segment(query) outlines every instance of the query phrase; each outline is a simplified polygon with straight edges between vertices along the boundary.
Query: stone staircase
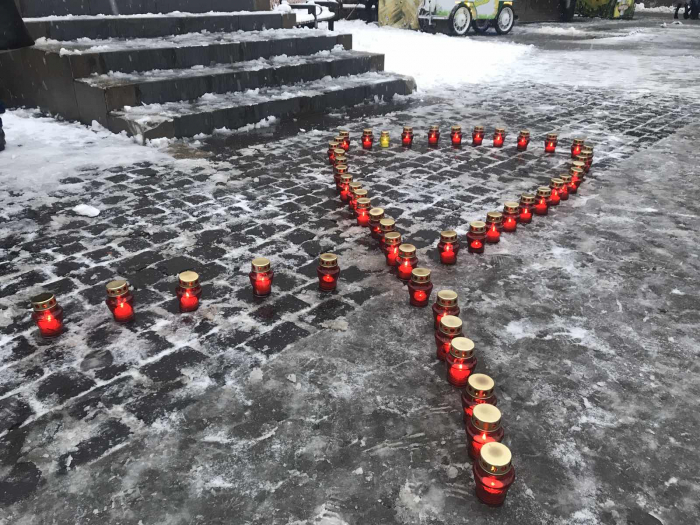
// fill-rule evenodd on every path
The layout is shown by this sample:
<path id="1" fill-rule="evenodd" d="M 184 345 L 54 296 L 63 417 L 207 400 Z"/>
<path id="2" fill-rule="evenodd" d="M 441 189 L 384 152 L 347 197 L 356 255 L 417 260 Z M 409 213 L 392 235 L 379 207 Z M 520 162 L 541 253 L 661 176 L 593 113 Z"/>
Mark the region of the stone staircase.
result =
<path id="1" fill-rule="evenodd" d="M 194 136 L 221 128 L 235 129 L 271 116 L 282 117 L 349 105 L 411 93 L 415 85 L 411 78 L 384 72 L 384 55 L 353 51 L 351 36 L 320 29 L 295 28 L 296 14 L 265 11 L 260 0 L 17 0 L 26 24 L 37 44 L 31 48 L 0 54 L 0 97 L 14 106 L 31 106 L 90 125 L 94 120 L 111 130 L 150 139 Z M 114 2 L 120 15 L 110 14 Z"/>

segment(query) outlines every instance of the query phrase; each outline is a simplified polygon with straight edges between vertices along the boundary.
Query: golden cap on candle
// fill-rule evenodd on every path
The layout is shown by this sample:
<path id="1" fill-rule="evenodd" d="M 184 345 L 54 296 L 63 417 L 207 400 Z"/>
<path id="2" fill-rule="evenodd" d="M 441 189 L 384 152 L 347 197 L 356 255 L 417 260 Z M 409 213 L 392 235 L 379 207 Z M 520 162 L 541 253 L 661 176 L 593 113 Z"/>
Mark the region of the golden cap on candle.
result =
<path id="1" fill-rule="evenodd" d="M 578 168 L 582 170 L 583 170 L 585 166 L 585 162 L 576 160 L 575 160 L 571 162 L 571 168 Z"/>
<path id="2" fill-rule="evenodd" d="M 441 318 L 439 328 L 442 333 L 446 335 L 456 335 L 461 333 L 463 323 L 461 319 L 455 316 L 450 315 L 446 315 Z"/>
<path id="3" fill-rule="evenodd" d="M 320 255 L 319 260 L 319 266 L 326 268 L 330 268 L 338 266 L 338 259 L 337 255 L 329 253 L 325 253 Z"/>
<path id="4" fill-rule="evenodd" d="M 574 175 L 578 177 L 578 179 L 583 179 L 585 175 L 584 169 L 576 167 L 571 167 L 569 172 L 572 179 Z"/>
<path id="5" fill-rule="evenodd" d="M 455 126 L 451 126 L 451 133 L 455 133 L 463 131 L 462 130 L 461 126 L 457 125 L 453 125 Z"/>
<path id="6" fill-rule="evenodd" d="M 384 236 L 385 245 L 390 246 L 397 246 L 401 244 L 401 233 L 394 231 L 389 231 Z"/>
<path id="7" fill-rule="evenodd" d="M 558 178 L 562 180 L 562 181 L 565 185 L 571 182 L 572 177 L 570 175 L 566 174 L 564 175 L 560 175 Z"/>
<path id="8" fill-rule="evenodd" d="M 573 145 L 583 146 L 585 142 L 585 139 L 581 138 L 574 138 L 573 141 Z"/>
<path id="9" fill-rule="evenodd" d="M 473 409 L 472 422 L 477 429 L 487 432 L 496 430 L 500 427 L 501 419 L 501 412 L 496 406 L 489 404 L 478 404 Z"/>
<path id="10" fill-rule="evenodd" d="M 470 376 L 469 377 L 466 389 L 473 399 L 484 399 L 492 397 L 495 384 L 492 378 L 484 374 L 477 373 Z"/>
<path id="11" fill-rule="evenodd" d="M 348 185 L 352 183 L 353 179 L 353 175 L 346 173 L 341 175 L 340 176 L 340 183 L 343 185 Z"/>
<path id="12" fill-rule="evenodd" d="M 54 294 L 46 292 L 32 297 L 30 300 L 32 304 L 34 311 L 44 311 L 53 308 L 57 303 Z"/>
<path id="13" fill-rule="evenodd" d="M 357 181 L 352 181 L 354 182 L 349 183 L 349 189 L 351 193 L 356 193 L 354 192 L 362 187 L 362 185 L 361 183 Z"/>
<path id="14" fill-rule="evenodd" d="M 359 210 L 363 209 L 368 210 L 370 209 L 371 205 L 371 199 L 370 199 L 366 197 L 360 197 L 359 199 L 358 197 L 356 204 L 357 204 L 356 209 Z M 365 191 L 366 193 L 366 190 L 358 190 L 358 192 L 361 191 Z"/>
<path id="15" fill-rule="evenodd" d="M 368 190 L 363 188 L 358 188 L 352 191 L 352 192 L 357 199 L 362 198 L 367 198 L 368 192 Z"/>
<path id="16" fill-rule="evenodd" d="M 444 307 L 452 307 L 457 305 L 458 301 L 458 294 L 452 290 L 440 290 L 437 295 L 437 304 Z"/>
<path id="17" fill-rule="evenodd" d="M 431 270 L 424 268 L 416 268 L 412 270 L 411 277 L 412 282 L 420 284 L 425 283 L 429 283 L 431 279 Z"/>
<path id="18" fill-rule="evenodd" d="M 337 148 L 333 150 L 333 151 L 337 159 L 339 157 L 345 158 L 345 150 L 341 148 Z"/>
<path id="19" fill-rule="evenodd" d="M 505 134 L 505 127 L 496 127 L 495 129 L 495 133 L 498 134 Z"/>
<path id="20" fill-rule="evenodd" d="M 476 133 L 484 133 L 485 129 L 484 126 L 478 125 L 476 126 L 475 126 L 473 131 Z"/>
<path id="21" fill-rule="evenodd" d="M 592 154 L 588 153 L 583 153 L 583 152 L 576 156 L 576 160 L 579 161 L 584 162 L 584 165 L 590 160 L 592 159 Z"/>
<path id="22" fill-rule="evenodd" d="M 530 137 L 530 131 L 526 129 L 519 131 L 520 136 L 528 138 Z"/>
<path id="23" fill-rule="evenodd" d="M 415 256 L 416 249 L 414 245 L 410 244 L 400 244 L 398 251 L 398 256 L 405 258 L 411 258 Z"/>
<path id="24" fill-rule="evenodd" d="M 542 186 L 537 189 L 537 196 L 540 197 L 550 197 L 551 195 L 551 188 Z"/>
<path id="25" fill-rule="evenodd" d="M 519 203 L 514 201 L 508 201 L 504 203 L 504 212 L 510 214 L 514 213 L 518 213 L 519 209 Z"/>
<path id="26" fill-rule="evenodd" d="M 498 224 L 502 223 L 502 220 L 503 216 L 501 212 L 496 211 L 492 211 L 487 213 L 486 218 L 486 224 Z"/>
<path id="27" fill-rule="evenodd" d="M 339 144 L 340 143 L 334 140 L 329 142 L 329 148 L 330 150 L 334 150 L 338 148 Z"/>
<path id="28" fill-rule="evenodd" d="M 403 132 L 408 134 L 412 134 L 413 132 L 413 127 L 409 126 L 404 126 L 403 128 Z"/>
<path id="29" fill-rule="evenodd" d="M 339 176 L 344 174 L 348 172 L 348 165 L 343 163 L 337 163 L 334 167 L 334 174 Z"/>
<path id="30" fill-rule="evenodd" d="M 430 127 L 430 131 L 439 131 L 439 125 L 431 125 Z"/>
<path id="31" fill-rule="evenodd" d="M 394 231 L 395 227 L 395 223 L 394 219 L 388 218 L 382 218 L 379 222 L 381 231 L 383 232 L 387 232 Z"/>
<path id="32" fill-rule="evenodd" d="M 383 130 L 385 131 L 381 131 L 381 137 L 379 138 L 384 137 L 388 137 L 389 135 L 389 131 Z"/>
<path id="33" fill-rule="evenodd" d="M 527 193 L 522 193 L 521 196 L 520 203 L 523 204 L 534 204 L 535 200 L 535 195 Z"/>
<path id="34" fill-rule="evenodd" d="M 334 140 L 335 141 L 339 144 L 342 144 L 343 140 L 343 137 L 341 136 L 336 136 Z"/>
<path id="35" fill-rule="evenodd" d="M 550 186 L 551 188 L 560 189 L 563 187 L 564 182 L 562 179 L 558 178 L 552 178 L 550 181 Z"/>
<path id="36" fill-rule="evenodd" d="M 345 130 L 340 130 L 338 133 L 339 136 L 343 138 L 349 137 L 349 131 Z"/>
<path id="37" fill-rule="evenodd" d="M 472 357 L 474 353 L 474 348 L 475 346 L 472 340 L 465 337 L 457 337 L 451 340 L 451 346 L 450 353 L 453 357 L 463 359 L 468 359 Z"/>
<path id="38" fill-rule="evenodd" d="M 558 138 L 558 134 L 556 133 L 548 133 L 546 137 L 546 140 L 549 141 L 556 141 Z"/>
<path id="39" fill-rule="evenodd" d="M 178 277 L 180 286 L 184 288 L 189 288 L 196 287 L 199 283 L 199 276 L 196 272 L 192 271 L 185 271 L 180 273 Z"/>
<path id="40" fill-rule="evenodd" d="M 383 208 L 373 208 L 369 210 L 370 221 L 379 222 L 383 217 L 384 219 L 384 213 L 385 213 Z"/>
<path id="41" fill-rule="evenodd" d="M 584 146 L 581 149 L 581 153 L 584 154 L 588 155 L 593 156 L 593 149 L 592 147 Z"/>
<path id="42" fill-rule="evenodd" d="M 110 297 L 118 297 L 124 295 L 129 292 L 129 287 L 127 281 L 123 280 L 114 280 L 107 283 L 106 288 L 107 295 Z"/>
<path id="43" fill-rule="evenodd" d="M 266 272 L 270 269 L 271 265 L 270 261 L 266 258 L 257 258 L 252 260 L 252 271 L 257 272 Z"/>
<path id="44" fill-rule="evenodd" d="M 484 233 L 486 230 L 486 223 L 482 221 L 473 221 L 469 223 L 470 227 L 470 232 L 475 233 Z"/>
<path id="45" fill-rule="evenodd" d="M 458 240 L 457 239 L 458 235 L 456 231 L 452 230 L 446 230 L 440 232 L 440 238 L 441 242 L 448 243 L 453 243 Z"/>
<path id="46" fill-rule="evenodd" d="M 511 467 L 512 455 L 508 447 L 499 442 L 490 442 L 484 444 L 480 451 L 479 465 L 486 472 L 492 475 L 497 476 L 505 474 L 510 471 Z"/>
<path id="47" fill-rule="evenodd" d="M 373 128 L 365 128 L 363 131 L 363 135 L 371 135 L 373 134 L 372 129 Z"/>

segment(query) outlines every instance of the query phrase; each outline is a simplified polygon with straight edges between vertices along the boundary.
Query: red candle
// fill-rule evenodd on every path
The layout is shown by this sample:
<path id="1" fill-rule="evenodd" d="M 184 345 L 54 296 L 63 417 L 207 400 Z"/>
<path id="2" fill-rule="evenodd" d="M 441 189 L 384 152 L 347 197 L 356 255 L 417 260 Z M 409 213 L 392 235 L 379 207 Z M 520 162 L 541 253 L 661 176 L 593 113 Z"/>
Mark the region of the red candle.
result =
<path id="1" fill-rule="evenodd" d="M 454 386 L 461 387 L 465 387 L 469 377 L 477 365 L 477 359 L 475 355 L 473 341 L 465 337 L 457 337 L 452 339 L 449 353 L 445 357 L 447 381 Z"/>
<path id="2" fill-rule="evenodd" d="M 579 155 L 584 144 L 585 140 L 581 138 L 574 138 L 573 141 L 571 148 L 571 158 L 575 158 Z"/>
<path id="3" fill-rule="evenodd" d="M 325 253 L 320 256 L 319 261 L 319 265 L 317 268 L 317 273 L 319 280 L 319 287 L 321 291 L 332 291 L 336 289 L 338 279 L 340 272 L 337 255 L 329 253 Z"/>
<path id="4" fill-rule="evenodd" d="M 502 228 L 503 232 L 515 232 L 517 228 L 517 225 L 520 214 L 520 207 L 519 202 L 509 201 L 504 204 Z"/>
<path id="5" fill-rule="evenodd" d="M 352 209 L 354 215 L 357 217 L 358 200 L 362 199 L 368 199 L 368 190 L 363 188 L 359 188 L 353 189 L 351 184 L 350 186 L 351 190 L 350 199 L 348 204 L 350 209 Z M 369 208 L 366 209 L 367 219 L 367 223 L 369 219 L 368 214 Z"/>
<path id="6" fill-rule="evenodd" d="M 441 263 L 449 265 L 455 264 L 457 255 L 460 249 L 460 245 L 457 232 L 452 230 L 447 230 L 440 233 L 440 240 L 437 247 L 440 255 Z"/>
<path id="7" fill-rule="evenodd" d="M 485 133 L 485 130 L 483 126 L 475 126 L 472 135 L 472 146 L 478 146 L 482 145 Z"/>
<path id="8" fill-rule="evenodd" d="M 493 211 L 487 213 L 485 224 L 486 224 L 486 242 L 492 244 L 498 243 L 500 240 L 500 235 L 502 228 L 502 223 L 503 217 L 501 212 Z"/>
<path id="9" fill-rule="evenodd" d="M 441 361 L 445 361 L 446 357 L 449 353 L 452 346 L 452 341 L 454 338 L 462 336 L 462 329 L 463 323 L 458 317 L 450 315 L 446 315 L 441 318 L 438 330 L 435 331 L 436 354 L 436 358 Z"/>
<path id="10" fill-rule="evenodd" d="M 365 227 L 369 226 L 370 221 L 370 217 L 369 213 L 371 206 L 371 200 L 365 197 L 357 198 L 357 203 L 355 211 L 356 215 L 357 224 L 360 226 Z"/>
<path id="11" fill-rule="evenodd" d="M 490 377 L 484 374 L 473 374 L 469 376 L 466 387 L 462 392 L 461 398 L 464 414 L 464 418 L 465 424 L 471 420 L 473 409 L 476 405 L 485 404 L 497 405 L 497 398 L 494 392 L 495 383 Z"/>
<path id="12" fill-rule="evenodd" d="M 369 210 L 369 225 L 371 236 L 375 239 L 379 239 L 381 234 L 381 229 L 380 222 L 384 217 L 385 213 L 382 208 L 373 208 Z"/>
<path id="13" fill-rule="evenodd" d="M 592 163 L 592 153 L 585 151 L 585 147 L 577 157 L 576 155 L 576 160 L 585 163 L 583 168 L 585 173 L 589 173 Z"/>
<path id="14" fill-rule="evenodd" d="M 481 449 L 486 443 L 501 442 L 504 436 L 504 431 L 501 425 L 501 412 L 496 406 L 489 404 L 478 404 L 473 409 L 472 417 L 467 421 L 465 431 L 466 429 L 469 456 L 473 459 L 478 459 Z"/>
<path id="15" fill-rule="evenodd" d="M 544 216 L 548 214 L 548 203 L 551 196 L 551 191 L 549 187 L 539 187 L 537 191 L 537 195 L 535 203 L 533 207 L 535 214 L 540 216 Z"/>
<path id="16" fill-rule="evenodd" d="M 578 189 L 585 177 L 585 175 L 582 167 L 576 166 L 571 166 L 569 173 L 571 177 L 571 182 L 569 186 L 569 194 L 576 194 Z M 580 164 L 578 161 L 571 164 Z"/>
<path id="17" fill-rule="evenodd" d="M 473 467 L 474 478 L 476 483 L 476 494 L 480 501 L 491 506 L 501 506 L 505 500 L 508 490 L 515 480 L 515 471 L 511 464 L 512 458 L 510 450 L 503 443 L 486 443 L 481 449 L 479 460 L 474 462 Z"/>
<path id="18" fill-rule="evenodd" d="M 433 284 L 431 282 L 431 274 L 430 270 L 423 268 L 416 268 L 412 271 L 408 287 L 410 306 L 421 307 L 426 307 L 429 302 L 429 298 L 433 288 Z"/>
<path id="19" fill-rule="evenodd" d="M 555 153 L 558 142 L 558 135 L 555 133 L 548 133 L 545 140 L 545 153 L 551 153 L 551 154 Z"/>
<path id="20" fill-rule="evenodd" d="M 551 192 L 548 204 L 551 206 L 558 206 L 561 200 L 560 191 L 563 185 L 563 181 L 558 178 L 553 178 L 550 182 L 550 186 Z"/>
<path id="21" fill-rule="evenodd" d="M 130 291 L 128 283 L 124 280 L 115 280 L 110 282 L 106 285 L 107 297 L 106 303 L 112 314 L 116 322 L 125 323 L 132 321 L 134 317 L 133 300 L 133 296 Z"/>
<path id="22" fill-rule="evenodd" d="M 411 147 L 413 142 L 413 128 L 408 126 L 404 126 L 403 131 L 401 137 L 402 141 L 402 145 L 405 147 Z"/>
<path id="23" fill-rule="evenodd" d="M 484 254 L 484 243 L 486 239 L 486 223 L 481 221 L 474 221 L 470 223 L 470 228 L 467 234 L 467 245 L 469 253 Z"/>
<path id="24" fill-rule="evenodd" d="M 264 297 L 270 295 L 274 276 L 270 261 L 266 258 L 255 258 L 251 264 L 251 272 L 249 273 L 249 277 L 253 290 L 254 297 Z"/>
<path id="25" fill-rule="evenodd" d="M 569 199 L 569 189 L 571 182 L 571 175 L 565 174 L 557 177 L 562 180 L 562 186 L 559 190 L 560 199 L 564 201 Z"/>
<path id="26" fill-rule="evenodd" d="M 176 289 L 176 293 L 179 301 L 179 308 L 181 313 L 189 312 L 197 310 L 202 292 L 202 291 L 199 281 L 199 275 L 193 271 L 186 271 L 179 274 L 179 285 Z"/>
<path id="27" fill-rule="evenodd" d="M 461 146 L 462 142 L 462 131 L 460 126 L 451 126 L 451 142 L 453 147 L 457 147 Z"/>
<path id="28" fill-rule="evenodd" d="M 398 247 L 402 244 L 401 233 L 394 231 L 390 231 L 384 234 L 384 241 L 383 250 L 385 254 L 386 262 L 387 266 L 397 266 Z"/>
<path id="29" fill-rule="evenodd" d="M 350 146 L 350 140 L 349 131 L 345 130 L 342 130 L 339 132 L 339 136 L 342 140 L 342 147 L 346 152 L 349 150 Z"/>
<path id="30" fill-rule="evenodd" d="M 521 195 L 519 207 L 519 218 L 518 222 L 521 224 L 529 224 L 532 220 L 533 209 L 536 199 L 535 195 L 526 193 Z"/>
<path id="31" fill-rule="evenodd" d="M 57 302 L 54 295 L 50 293 L 42 293 L 30 299 L 33 309 L 32 317 L 38 327 L 41 337 L 46 338 L 53 338 L 62 334 L 64 330 L 63 321 L 63 310 Z"/>
<path id="32" fill-rule="evenodd" d="M 345 150 L 341 148 L 336 148 L 334 152 L 333 158 L 331 163 L 334 167 L 335 166 L 339 164 L 347 164 L 347 159 L 345 155 Z"/>
<path id="33" fill-rule="evenodd" d="M 493 146 L 497 148 L 499 148 L 503 146 L 505 137 L 505 128 L 496 128 L 494 133 L 493 140 Z"/>
<path id="34" fill-rule="evenodd" d="M 330 165 L 334 165 L 335 163 L 335 151 L 341 146 L 338 142 L 334 140 L 329 142 L 329 147 L 327 151 L 328 156 Z"/>
<path id="35" fill-rule="evenodd" d="M 520 130 L 517 140 L 517 151 L 526 151 L 530 141 L 530 134 L 529 130 Z"/>
<path id="36" fill-rule="evenodd" d="M 379 220 L 380 228 L 380 233 L 379 237 L 380 243 L 380 247 L 383 251 L 386 245 L 385 240 L 385 235 L 390 232 L 395 231 L 395 221 L 389 217 L 385 217 Z"/>
<path id="37" fill-rule="evenodd" d="M 341 182 L 341 176 L 347 174 L 348 168 L 346 164 L 338 164 L 334 166 L 334 182 L 336 186 L 336 190 L 339 194 L 342 189 Z"/>
<path id="38" fill-rule="evenodd" d="M 350 197 L 350 189 L 349 185 L 353 182 L 353 176 L 347 173 L 340 176 L 340 199 L 344 202 L 348 202 Z"/>
<path id="39" fill-rule="evenodd" d="M 429 146 L 437 146 L 439 141 L 440 134 L 439 130 L 439 126 L 435 125 L 432 125 L 428 133 L 428 142 Z"/>
<path id="40" fill-rule="evenodd" d="M 458 297 L 457 293 L 451 290 L 441 290 L 437 295 L 437 299 L 435 304 L 433 304 L 432 308 L 434 320 L 434 329 L 438 331 L 440 321 L 444 316 L 449 315 L 458 317 L 460 313 L 460 309 L 458 305 Z"/>
<path id="41" fill-rule="evenodd" d="M 371 150 L 372 148 L 373 143 L 374 139 L 373 134 L 371 129 L 366 129 L 363 131 L 362 140 L 361 138 L 363 149 L 367 150 Z"/>
<path id="42" fill-rule="evenodd" d="M 360 182 L 354 181 L 348 185 L 349 190 L 348 197 L 348 208 L 354 212 L 356 205 L 356 198 L 357 200 L 356 192 L 361 189 L 362 185 Z M 341 197 L 342 199 L 342 194 Z"/>
<path id="43" fill-rule="evenodd" d="M 417 266 L 418 260 L 416 256 L 416 249 L 414 245 L 410 244 L 401 244 L 398 248 L 398 254 L 396 259 L 397 269 L 397 277 L 403 281 L 408 281 L 411 277 L 413 269 Z"/>

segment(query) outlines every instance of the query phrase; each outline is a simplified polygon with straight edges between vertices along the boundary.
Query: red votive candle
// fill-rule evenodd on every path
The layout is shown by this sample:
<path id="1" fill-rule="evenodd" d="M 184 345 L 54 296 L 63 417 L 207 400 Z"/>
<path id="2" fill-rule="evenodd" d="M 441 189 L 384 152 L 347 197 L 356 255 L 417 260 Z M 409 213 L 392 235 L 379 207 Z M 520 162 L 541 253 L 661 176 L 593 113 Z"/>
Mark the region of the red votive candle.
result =
<path id="1" fill-rule="evenodd" d="M 341 179 L 342 175 L 348 174 L 348 166 L 345 164 L 339 164 L 334 166 L 334 180 L 336 187 L 337 192 L 341 192 Z"/>
<path id="2" fill-rule="evenodd" d="M 428 133 L 428 142 L 429 146 L 433 146 L 433 147 L 437 146 L 439 141 L 440 136 L 439 125 L 432 125 Z"/>
<path id="3" fill-rule="evenodd" d="M 348 204 L 348 208 L 354 212 L 356 205 L 356 198 L 357 200 L 356 193 L 357 191 L 362 188 L 362 184 L 357 181 L 352 181 L 348 186 L 348 198 L 347 200 Z"/>
<path id="4" fill-rule="evenodd" d="M 329 147 L 327 151 L 328 156 L 330 165 L 334 165 L 335 163 L 335 150 L 340 148 L 340 144 L 336 141 L 334 140 L 329 142 Z"/>
<path id="5" fill-rule="evenodd" d="M 562 181 L 562 186 L 559 190 L 559 195 L 561 200 L 564 201 L 569 199 L 569 189 L 571 182 L 571 176 L 567 174 L 557 177 Z"/>
<path id="6" fill-rule="evenodd" d="M 493 146 L 497 148 L 499 148 L 503 146 L 505 137 L 505 128 L 499 127 L 500 128 L 496 128 L 494 133 L 493 140 Z"/>
<path id="7" fill-rule="evenodd" d="M 536 199 L 535 195 L 527 193 L 521 195 L 519 206 L 519 224 L 529 224 L 532 220 L 533 210 Z"/>
<path id="8" fill-rule="evenodd" d="M 451 142 L 453 147 L 460 147 L 462 143 L 462 130 L 460 126 L 451 126 Z"/>
<path id="9" fill-rule="evenodd" d="M 380 222 L 384 217 L 385 213 L 383 208 L 372 208 L 369 212 L 369 225 L 370 231 L 372 238 L 376 239 L 380 238 L 381 231 Z"/>
<path id="10" fill-rule="evenodd" d="M 397 266 L 398 249 L 402 242 L 402 238 L 400 233 L 395 231 L 390 231 L 384 234 L 384 243 L 382 249 L 385 252 L 386 266 Z"/>
<path id="11" fill-rule="evenodd" d="M 347 165 L 347 159 L 345 154 L 345 150 L 342 149 L 342 148 L 338 148 L 334 150 L 334 153 L 332 161 L 332 165 L 335 166 L 339 164 L 343 164 Z"/>
<path id="12" fill-rule="evenodd" d="M 445 316 L 449 315 L 458 317 L 460 313 L 460 309 L 458 305 L 458 294 L 452 290 L 441 290 L 437 295 L 437 299 L 432 308 L 434 320 L 434 329 L 438 330 L 441 319 Z"/>
<path id="13" fill-rule="evenodd" d="M 589 173 L 592 163 L 593 157 L 591 152 L 583 148 L 580 154 L 575 159 L 581 162 L 584 162 L 584 172 Z"/>
<path id="14" fill-rule="evenodd" d="M 521 130 L 518 135 L 517 140 L 517 151 L 526 151 L 530 141 L 530 130 Z"/>
<path id="15" fill-rule="evenodd" d="M 113 315 L 115 321 L 121 323 L 126 323 L 132 321 L 134 317 L 133 296 L 129 289 L 128 281 L 122 280 L 115 280 L 109 282 L 106 286 L 107 298 L 106 303 Z"/>
<path id="16" fill-rule="evenodd" d="M 340 176 L 339 193 L 341 201 L 348 202 L 350 197 L 350 190 L 349 186 L 353 181 L 353 177 L 351 174 L 347 173 Z"/>
<path id="17" fill-rule="evenodd" d="M 575 138 L 572 143 L 571 150 L 571 158 L 575 158 L 579 155 L 584 144 L 585 140 L 581 138 Z"/>
<path id="18" fill-rule="evenodd" d="M 486 242 L 492 244 L 498 243 L 500 240 L 500 236 L 502 229 L 502 225 L 503 217 L 501 212 L 493 211 L 487 213 L 485 222 L 486 226 Z"/>
<path id="19" fill-rule="evenodd" d="M 179 274 L 179 284 L 176 289 L 176 293 L 179 303 L 179 309 L 181 313 L 191 312 L 197 310 L 198 308 L 202 291 L 199 281 L 199 275 L 193 271 L 185 271 Z"/>
<path id="20" fill-rule="evenodd" d="M 404 126 L 403 131 L 401 135 L 402 145 L 405 147 L 411 147 L 413 142 L 413 128 L 409 126 Z"/>
<path id="21" fill-rule="evenodd" d="M 461 398 L 464 414 L 464 418 L 465 426 L 471 419 L 474 407 L 480 404 L 486 404 L 497 405 L 497 398 L 494 392 L 495 384 L 492 378 L 484 374 L 477 374 L 469 375 L 466 387 L 462 392 Z"/>
<path id="22" fill-rule="evenodd" d="M 339 136 L 342 140 L 342 147 L 346 152 L 349 150 L 350 146 L 350 138 L 349 131 L 345 130 L 341 130 L 340 132 L 339 130 Z"/>
<path id="23" fill-rule="evenodd" d="M 458 317 L 450 315 L 446 315 L 441 318 L 438 330 L 435 331 L 436 353 L 436 358 L 441 361 L 445 361 L 446 357 L 449 353 L 452 346 L 452 341 L 454 338 L 462 336 L 462 321 Z"/>
<path id="24" fill-rule="evenodd" d="M 370 218 L 369 212 L 371 207 L 371 200 L 366 197 L 361 197 L 357 199 L 357 203 L 355 211 L 357 223 L 360 226 L 365 227 L 369 226 Z"/>
<path id="25" fill-rule="evenodd" d="M 536 199 L 535 203 L 533 207 L 535 214 L 540 216 L 544 216 L 548 214 L 549 205 L 549 201 L 551 196 L 551 188 L 542 186 L 538 188 L 537 193 Z"/>
<path id="26" fill-rule="evenodd" d="M 340 272 L 340 268 L 338 264 L 338 258 L 336 254 L 326 253 L 320 256 L 319 261 L 319 265 L 317 268 L 317 273 L 319 281 L 319 286 L 320 290 L 326 292 L 335 290 Z"/>
<path id="27" fill-rule="evenodd" d="M 558 137 L 557 133 L 548 133 L 545 139 L 544 146 L 545 144 L 545 153 L 549 153 L 551 154 L 555 153 L 558 142 Z"/>
<path id="28" fill-rule="evenodd" d="M 457 387 L 465 387 L 469 378 L 477 364 L 477 360 L 474 349 L 474 342 L 466 337 L 457 337 L 451 340 L 451 347 L 449 353 L 445 356 L 446 370 L 446 376 L 449 383 Z"/>
<path id="29" fill-rule="evenodd" d="M 440 255 L 441 263 L 449 265 L 455 264 L 460 245 L 457 232 L 452 230 L 447 230 L 440 233 L 440 240 L 437 247 Z"/>
<path id="30" fill-rule="evenodd" d="M 548 203 L 550 207 L 551 206 L 558 206 L 561 200 L 560 191 L 563 185 L 563 181 L 558 178 L 554 178 L 550 180 L 550 189 L 551 191 Z"/>
<path id="31" fill-rule="evenodd" d="M 469 456 L 473 459 L 478 459 L 482 447 L 487 443 L 495 442 L 500 443 L 503 439 L 504 435 L 504 431 L 501 425 L 501 412 L 496 406 L 489 404 L 478 404 L 473 409 L 472 417 L 466 422 L 465 429 L 467 437 L 467 444 Z"/>
<path id="32" fill-rule="evenodd" d="M 472 146 L 478 146 L 482 145 L 485 133 L 485 128 L 479 125 L 474 127 L 472 134 Z"/>
<path id="33" fill-rule="evenodd" d="M 466 235 L 467 239 L 467 247 L 469 253 L 484 254 L 484 245 L 486 241 L 486 223 L 482 221 L 474 221 L 470 223 L 470 228 Z"/>
<path id="34" fill-rule="evenodd" d="M 571 185 L 568 193 L 577 193 L 577 190 L 585 179 L 584 163 L 580 161 L 573 161 L 569 173 L 572 178 L 572 183 L 575 191 L 571 192 Z"/>
<path id="35" fill-rule="evenodd" d="M 517 228 L 517 225 L 520 213 L 520 207 L 519 202 L 509 201 L 504 203 L 504 209 L 502 213 L 502 230 L 505 232 L 515 232 Z"/>
<path id="36" fill-rule="evenodd" d="M 501 506 L 505 500 L 508 490 L 515 480 L 515 471 L 511 464 L 512 458 L 510 450 L 501 443 L 494 442 L 485 444 L 481 449 L 479 459 L 473 463 L 473 470 L 476 487 L 476 494 L 480 501 L 491 506 Z"/>
<path id="37" fill-rule="evenodd" d="M 586 144 L 582 147 L 581 151 L 581 155 L 585 155 L 587 158 L 588 166 L 589 171 L 590 169 L 594 155 L 593 146 L 591 145 Z"/>
<path id="38" fill-rule="evenodd" d="M 363 149 L 371 151 L 374 139 L 372 129 L 363 129 L 363 134 L 361 139 L 362 143 Z"/>
<path id="39" fill-rule="evenodd" d="M 274 276 L 270 261 L 266 258 L 257 258 L 252 260 L 249 276 L 253 291 L 254 296 L 259 297 L 265 297 L 270 295 Z"/>
<path id="40" fill-rule="evenodd" d="M 416 249 L 414 245 L 410 244 L 399 244 L 398 253 L 396 260 L 397 270 L 397 277 L 403 281 L 408 281 L 411 277 L 413 269 L 416 268 L 418 261 L 416 254 Z"/>
<path id="41" fill-rule="evenodd" d="M 358 200 L 364 198 L 368 198 L 368 190 L 364 188 L 358 188 L 353 190 L 351 185 L 351 191 L 349 203 L 349 207 L 353 212 L 356 216 L 357 212 Z"/>
<path id="42" fill-rule="evenodd" d="M 431 271 L 424 268 L 416 268 L 412 271 L 410 280 L 408 284 L 409 300 L 411 306 L 418 307 L 424 307 L 428 306 L 431 293 L 433 289 L 433 285 L 431 282 Z"/>
<path id="43" fill-rule="evenodd" d="M 380 233 L 379 237 L 380 243 L 380 248 L 383 250 L 385 246 L 385 235 L 390 232 L 395 231 L 395 221 L 389 217 L 385 217 L 379 221 L 380 227 Z"/>
<path id="44" fill-rule="evenodd" d="M 63 317 L 63 310 L 57 301 L 54 295 L 50 293 L 42 293 L 30 299 L 33 309 L 32 317 L 38 328 L 42 338 L 53 338 L 62 334 L 64 330 Z"/>

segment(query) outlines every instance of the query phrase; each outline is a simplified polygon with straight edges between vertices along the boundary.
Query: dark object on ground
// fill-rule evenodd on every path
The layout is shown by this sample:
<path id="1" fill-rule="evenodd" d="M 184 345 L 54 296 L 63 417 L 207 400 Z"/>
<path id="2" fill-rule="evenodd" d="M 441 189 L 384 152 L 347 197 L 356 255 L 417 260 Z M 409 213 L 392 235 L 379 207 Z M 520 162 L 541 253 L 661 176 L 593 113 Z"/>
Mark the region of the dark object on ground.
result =
<path id="1" fill-rule="evenodd" d="M 560 0 L 561 10 L 561 20 L 564 22 L 568 22 L 572 20 L 574 16 L 576 9 L 576 0 Z"/>
<path id="2" fill-rule="evenodd" d="M 5 140 L 5 136 L 3 128 L 3 123 L 1 117 L 0 120 L 0 151 L 4 151 L 6 142 Z M 5 110 L 4 104 L 0 100 L 0 114 L 4 114 Z"/>
<path id="3" fill-rule="evenodd" d="M 14 0 L 0 0 L 0 51 L 4 50 L 17 49 L 34 45 L 34 41 L 30 36 L 19 13 Z"/>
<path id="4" fill-rule="evenodd" d="M 683 4 L 679 3 L 677 4 L 675 13 L 674 14 L 674 19 L 679 19 L 678 13 L 682 6 L 684 10 L 683 18 L 696 20 L 699 18 L 700 10 L 700 0 L 692 0 Z"/>

